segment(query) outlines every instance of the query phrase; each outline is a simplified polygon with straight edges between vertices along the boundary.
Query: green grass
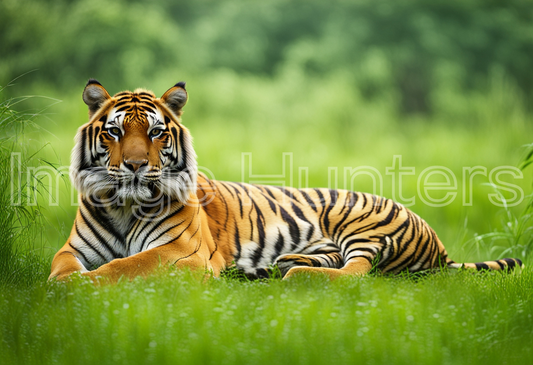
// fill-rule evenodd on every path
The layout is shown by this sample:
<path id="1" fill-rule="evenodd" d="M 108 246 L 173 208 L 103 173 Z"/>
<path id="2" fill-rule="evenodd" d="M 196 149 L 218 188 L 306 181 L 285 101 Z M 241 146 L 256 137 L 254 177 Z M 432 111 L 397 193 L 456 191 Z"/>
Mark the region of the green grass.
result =
<path id="1" fill-rule="evenodd" d="M 287 281 L 276 280 L 248 282 L 230 278 L 201 280 L 196 274 L 171 270 L 167 275 L 110 286 L 96 287 L 89 281 L 79 279 L 70 284 L 41 284 L 25 290 L 13 289 L 0 293 L 0 353 L 4 364 L 314 364 L 529 364 L 533 359 L 533 270 L 525 269 L 522 273 L 504 274 L 474 274 L 467 272 L 442 272 L 420 278 L 371 276 L 330 281 L 323 277 L 297 277 Z"/>
<path id="2" fill-rule="evenodd" d="M 0 289 L 10 285 L 23 286 L 30 286 L 46 277 L 42 274 L 48 270 L 48 258 L 43 255 L 42 248 L 42 215 L 38 205 L 33 207 L 27 206 L 28 195 L 22 193 L 26 185 L 27 169 L 33 161 L 26 148 L 26 142 L 23 137 L 24 131 L 30 127 L 32 116 L 13 111 L 13 105 L 22 102 L 25 98 L 0 100 Z M 0 95 L 4 89 L 0 87 Z M 32 193 L 36 193 L 35 189 Z"/>

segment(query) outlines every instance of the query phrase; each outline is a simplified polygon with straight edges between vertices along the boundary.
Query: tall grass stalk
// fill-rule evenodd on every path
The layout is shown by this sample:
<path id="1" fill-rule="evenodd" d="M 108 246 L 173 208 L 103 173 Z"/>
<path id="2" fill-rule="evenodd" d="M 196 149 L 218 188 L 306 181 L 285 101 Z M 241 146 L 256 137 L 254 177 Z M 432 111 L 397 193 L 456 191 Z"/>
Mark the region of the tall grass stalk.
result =
<path id="1" fill-rule="evenodd" d="M 523 260 L 529 259 L 533 249 L 533 192 L 527 196 L 527 201 L 522 210 L 518 213 L 508 205 L 504 196 L 497 186 L 492 185 L 492 187 L 502 203 L 503 203 L 501 223 L 500 227 L 491 232 L 474 236 L 470 242 L 479 250 L 481 246 L 490 247 L 490 251 L 502 257 L 517 257 Z M 526 146 L 526 154 L 519 166 L 523 172 L 533 161 L 533 143 Z"/>
<path id="2" fill-rule="evenodd" d="M 13 107 L 27 98 L 19 98 L 0 101 L 0 244 L 0 287 L 11 286 L 29 286 L 45 278 L 47 267 L 46 259 L 42 253 L 43 241 L 41 234 L 41 223 L 43 218 L 39 206 L 27 206 L 29 197 L 22 192 L 26 190 L 27 179 L 22 179 L 34 156 L 29 154 L 22 137 L 27 129 L 34 125 L 32 120 L 38 113 L 27 114 L 15 111 Z M 36 182 L 34 190 L 39 188 L 38 180 L 34 178 Z M 5 89 L 0 87 L 0 94 Z"/>

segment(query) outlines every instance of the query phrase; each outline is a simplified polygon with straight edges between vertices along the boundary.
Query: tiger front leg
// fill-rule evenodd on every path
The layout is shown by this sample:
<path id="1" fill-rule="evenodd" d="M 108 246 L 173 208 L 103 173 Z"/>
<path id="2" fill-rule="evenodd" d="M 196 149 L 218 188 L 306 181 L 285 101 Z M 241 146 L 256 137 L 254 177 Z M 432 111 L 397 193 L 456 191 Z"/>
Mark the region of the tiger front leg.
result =
<path id="1" fill-rule="evenodd" d="M 122 279 L 126 279 L 131 280 L 138 276 L 146 277 L 153 273 L 159 268 L 171 265 L 175 265 L 179 268 L 187 267 L 193 270 L 201 270 L 217 272 L 210 262 L 208 253 L 205 247 L 199 241 L 196 246 L 189 244 L 180 248 L 173 244 L 157 247 L 125 258 L 117 259 L 105 264 L 94 270 L 82 273 L 82 275 L 90 277 L 94 282 L 106 282 L 115 283 Z"/>
<path id="2" fill-rule="evenodd" d="M 54 280 L 65 280 L 71 275 L 76 272 L 83 273 L 88 271 L 75 254 L 71 249 L 68 241 L 63 248 L 54 256 L 51 267 L 51 273 L 48 280 L 56 279 Z"/>

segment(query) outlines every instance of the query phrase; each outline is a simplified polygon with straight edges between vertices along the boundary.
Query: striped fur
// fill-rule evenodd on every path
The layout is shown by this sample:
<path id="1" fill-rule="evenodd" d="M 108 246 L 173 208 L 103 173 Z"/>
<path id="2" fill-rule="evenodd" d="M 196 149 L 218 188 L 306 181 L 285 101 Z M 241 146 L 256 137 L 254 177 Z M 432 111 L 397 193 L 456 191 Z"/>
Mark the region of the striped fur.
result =
<path id="1" fill-rule="evenodd" d="M 71 178 L 80 193 L 80 205 L 70 237 L 54 258 L 50 278 L 64 279 L 76 271 L 92 278 L 105 277 L 112 281 L 149 274 L 162 265 L 172 265 L 210 270 L 216 275 L 233 263 L 251 277 L 266 277 L 272 264 L 277 265 L 285 278 L 300 272 L 319 272 L 333 278 L 340 275 L 364 275 L 374 267 L 383 272 L 396 273 L 403 271 L 415 272 L 440 267 L 504 270 L 523 265 L 518 259 L 505 259 L 472 264 L 458 264 L 449 259 L 444 246 L 426 222 L 405 207 L 388 199 L 368 194 L 343 190 L 285 188 L 210 180 L 197 172 L 196 157 L 189 132 L 181 123 L 182 109 L 188 99 L 184 83 L 178 83 L 158 99 L 150 92 L 140 89 L 133 92 L 122 92 L 111 97 L 97 80 L 89 80 L 82 97 L 89 108 L 90 121 L 79 129 L 72 155 Z"/>

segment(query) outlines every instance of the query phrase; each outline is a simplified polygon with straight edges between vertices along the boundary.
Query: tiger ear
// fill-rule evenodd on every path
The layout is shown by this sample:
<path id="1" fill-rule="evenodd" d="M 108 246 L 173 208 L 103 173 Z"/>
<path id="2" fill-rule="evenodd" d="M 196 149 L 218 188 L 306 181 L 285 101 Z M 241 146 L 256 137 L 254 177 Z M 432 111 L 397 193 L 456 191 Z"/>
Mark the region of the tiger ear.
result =
<path id="1" fill-rule="evenodd" d="M 107 91 L 105 89 L 97 80 L 93 79 L 89 79 L 88 83 L 87 83 L 83 92 L 83 100 L 89 108 L 89 116 L 91 119 L 94 114 L 107 100 L 111 98 Z"/>
<path id="2" fill-rule="evenodd" d="M 174 113 L 179 117 L 182 113 L 182 109 L 186 104 L 188 99 L 188 95 L 185 89 L 186 82 L 181 81 L 183 82 L 179 82 L 171 88 L 165 92 L 161 98 L 161 101 Z"/>

